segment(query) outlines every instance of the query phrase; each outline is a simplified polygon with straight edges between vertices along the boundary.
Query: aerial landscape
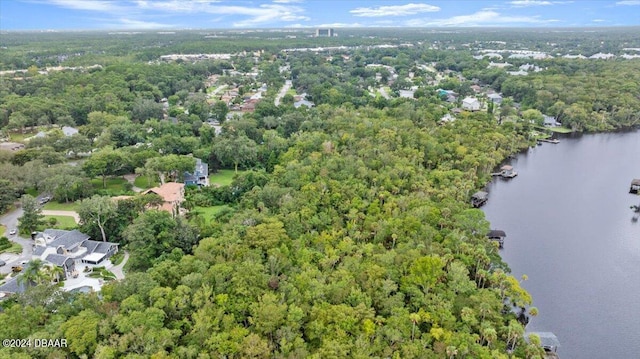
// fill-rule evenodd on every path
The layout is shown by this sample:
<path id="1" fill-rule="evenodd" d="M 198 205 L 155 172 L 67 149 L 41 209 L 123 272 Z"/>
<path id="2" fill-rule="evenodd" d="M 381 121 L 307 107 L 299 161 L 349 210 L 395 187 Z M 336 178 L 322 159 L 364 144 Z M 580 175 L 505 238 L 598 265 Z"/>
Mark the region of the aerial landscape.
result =
<path id="1" fill-rule="evenodd" d="M 640 350 L 640 222 L 640 35 L 640 1 L 344 1 L 286 0 L 254 1 L 202 0 L 0 0 L 0 320 L 1 358 L 635 358 Z"/>

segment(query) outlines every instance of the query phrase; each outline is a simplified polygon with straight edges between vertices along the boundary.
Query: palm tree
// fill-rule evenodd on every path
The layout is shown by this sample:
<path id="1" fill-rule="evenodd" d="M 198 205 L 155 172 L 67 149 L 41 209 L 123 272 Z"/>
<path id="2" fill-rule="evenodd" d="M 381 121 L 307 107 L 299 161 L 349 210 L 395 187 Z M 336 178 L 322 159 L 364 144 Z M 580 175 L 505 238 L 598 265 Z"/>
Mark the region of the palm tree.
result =
<path id="1" fill-rule="evenodd" d="M 24 286 L 39 284 L 43 282 L 44 278 L 42 270 L 44 263 L 41 259 L 36 259 L 29 262 L 22 275 L 17 279 L 19 283 L 26 285 Z"/>
<path id="2" fill-rule="evenodd" d="M 61 278 L 64 274 L 64 270 L 62 267 L 56 266 L 49 266 L 47 270 L 47 274 L 49 275 L 51 280 L 57 283 L 60 282 Z"/>

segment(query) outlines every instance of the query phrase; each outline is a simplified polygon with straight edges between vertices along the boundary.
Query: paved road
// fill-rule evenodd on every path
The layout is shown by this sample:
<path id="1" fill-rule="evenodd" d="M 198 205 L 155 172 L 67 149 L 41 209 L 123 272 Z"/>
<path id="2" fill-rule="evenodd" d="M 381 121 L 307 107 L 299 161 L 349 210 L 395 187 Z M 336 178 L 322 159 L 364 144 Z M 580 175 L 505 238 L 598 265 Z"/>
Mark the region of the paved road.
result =
<path id="1" fill-rule="evenodd" d="M 14 235 L 8 235 L 8 231 L 15 228 L 17 229 L 18 219 L 23 215 L 23 211 L 20 207 L 0 217 L 0 224 L 6 225 L 7 231 L 6 236 L 12 241 L 18 243 L 23 247 L 23 251 L 21 255 L 16 255 L 4 253 L 0 257 L 3 260 L 8 264 L 0 268 L 0 273 L 8 273 L 11 271 L 11 267 L 16 265 L 23 261 L 28 261 L 32 259 L 33 241 L 29 238 L 20 237 L 18 234 Z"/>
<path id="2" fill-rule="evenodd" d="M 391 99 L 391 98 L 386 91 L 387 90 L 383 87 L 380 87 L 379 90 L 379 94 L 380 92 L 381 96 L 388 100 Z"/>
<path id="3" fill-rule="evenodd" d="M 274 102 L 275 106 L 279 106 L 281 100 L 286 94 L 288 92 L 292 85 L 292 81 L 290 80 L 286 80 L 285 83 L 276 97 Z"/>
<path id="4" fill-rule="evenodd" d="M 127 262 L 129 258 L 129 253 L 125 251 L 124 253 L 124 257 L 121 263 L 109 269 L 115 275 L 118 280 L 124 279 L 125 276 L 123 272 L 123 268 L 124 266 Z"/>

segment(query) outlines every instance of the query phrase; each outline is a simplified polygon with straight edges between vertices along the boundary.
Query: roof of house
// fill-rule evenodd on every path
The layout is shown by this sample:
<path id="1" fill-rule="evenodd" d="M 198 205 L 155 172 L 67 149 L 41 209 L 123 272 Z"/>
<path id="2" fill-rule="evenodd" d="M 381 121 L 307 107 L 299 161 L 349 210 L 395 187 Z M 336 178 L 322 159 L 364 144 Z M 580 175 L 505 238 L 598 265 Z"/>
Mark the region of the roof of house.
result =
<path id="1" fill-rule="evenodd" d="M 488 197 L 488 193 L 483 191 L 478 191 L 472 195 L 472 198 L 479 199 L 483 199 Z"/>
<path id="2" fill-rule="evenodd" d="M 62 266 L 68 261 L 74 262 L 72 261 L 74 260 L 66 256 L 57 254 L 50 254 L 44 259 L 48 262 L 58 266 Z"/>
<path id="3" fill-rule="evenodd" d="M 117 244 L 108 242 L 100 242 L 94 250 L 93 252 L 96 253 L 107 253 L 112 247 L 117 246 Z"/>
<path id="4" fill-rule="evenodd" d="M 14 280 L 10 280 L 4 284 L 0 286 L 0 292 L 11 293 L 23 293 L 27 288 L 25 284 L 26 283 L 20 283 L 18 280 L 19 275 L 12 279 Z"/>
<path id="5" fill-rule="evenodd" d="M 65 231 L 66 233 L 58 237 L 47 246 L 52 247 L 57 247 L 61 246 L 68 250 L 71 250 L 79 246 L 83 241 L 87 240 L 91 237 L 77 230 L 73 230 L 71 231 Z"/>
<path id="6" fill-rule="evenodd" d="M 143 194 L 154 193 L 162 197 L 165 202 L 174 202 L 183 200 L 183 195 L 184 183 L 168 182 L 158 187 L 154 187 L 143 192 Z"/>
<path id="7" fill-rule="evenodd" d="M 62 128 L 62 132 L 63 132 L 65 136 L 71 136 L 75 134 L 79 133 L 78 129 L 68 126 L 63 126 Z"/>
<path id="8" fill-rule="evenodd" d="M 470 104 L 476 103 L 479 101 L 475 98 L 472 97 L 468 97 L 463 99 L 463 103 Z"/>
<path id="9" fill-rule="evenodd" d="M 82 243 L 82 246 L 86 248 L 88 253 L 92 253 L 101 242 L 96 241 L 92 240 L 87 240 Z"/>
<path id="10" fill-rule="evenodd" d="M 490 238 L 501 237 L 506 237 L 506 235 L 505 231 L 501 230 L 490 230 L 488 234 L 486 235 Z"/>
<path id="11" fill-rule="evenodd" d="M 310 108 L 316 105 L 312 102 L 305 99 L 304 99 L 294 103 L 294 107 L 297 108 L 302 107 L 300 106 L 305 106 L 309 108 Z"/>

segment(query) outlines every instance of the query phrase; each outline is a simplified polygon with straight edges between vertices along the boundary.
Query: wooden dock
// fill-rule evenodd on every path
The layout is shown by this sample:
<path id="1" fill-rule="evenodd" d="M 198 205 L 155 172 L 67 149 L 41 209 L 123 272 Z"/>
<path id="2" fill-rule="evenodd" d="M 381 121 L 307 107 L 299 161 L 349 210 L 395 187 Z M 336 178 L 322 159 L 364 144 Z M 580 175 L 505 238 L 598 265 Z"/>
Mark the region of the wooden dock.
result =
<path id="1" fill-rule="evenodd" d="M 548 143 L 557 144 L 561 142 L 557 139 L 541 139 L 537 140 L 540 142 L 544 142 Z"/>

